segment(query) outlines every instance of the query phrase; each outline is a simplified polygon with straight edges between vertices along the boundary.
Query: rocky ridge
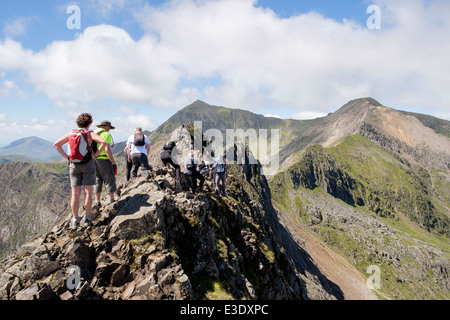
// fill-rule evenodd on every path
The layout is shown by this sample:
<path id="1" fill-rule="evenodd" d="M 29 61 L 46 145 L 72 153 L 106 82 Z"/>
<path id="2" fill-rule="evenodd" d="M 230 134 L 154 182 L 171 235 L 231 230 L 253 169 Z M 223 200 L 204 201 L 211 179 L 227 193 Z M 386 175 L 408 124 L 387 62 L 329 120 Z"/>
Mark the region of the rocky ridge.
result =
<path id="1" fill-rule="evenodd" d="M 273 213 L 264 207 L 263 194 L 269 190 L 264 177 L 249 176 L 246 166 L 234 165 L 231 170 L 229 194 L 227 198 L 219 197 L 209 191 L 195 195 L 188 191 L 189 181 L 182 179 L 181 188 L 173 178 L 174 173 L 165 169 L 157 169 L 149 179 L 141 177 L 120 187 L 118 201 L 94 212 L 94 227 L 69 230 L 69 217 L 63 219 L 48 232 L 21 247 L 15 255 L 11 256 L 0 265 L 0 298 L 13 300 L 84 299 L 178 299 L 335 299 L 340 294 L 308 260 L 307 254 L 297 247 L 297 262 L 292 261 L 286 254 L 286 248 L 274 237 L 274 229 L 280 228 Z M 298 261 L 303 257 L 303 266 Z"/>

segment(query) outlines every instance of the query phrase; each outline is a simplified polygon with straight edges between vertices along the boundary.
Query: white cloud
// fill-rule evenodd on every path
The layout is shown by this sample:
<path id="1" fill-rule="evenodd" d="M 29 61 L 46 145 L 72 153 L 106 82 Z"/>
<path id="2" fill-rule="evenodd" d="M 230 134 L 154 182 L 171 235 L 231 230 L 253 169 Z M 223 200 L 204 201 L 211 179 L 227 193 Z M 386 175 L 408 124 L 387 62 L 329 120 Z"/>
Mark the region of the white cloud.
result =
<path id="1" fill-rule="evenodd" d="M 125 0 L 90 0 L 92 1 L 87 2 L 101 14 L 101 15 L 106 16 L 115 11 L 122 10 L 124 7 L 127 1 Z"/>
<path id="2" fill-rule="evenodd" d="M 173 106 L 174 102 L 181 103 L 189 103 L 199 97 L 195 91 L 183 88 L 178 92 L 177 87 L 180 77 L 180 71 L 172 65 L 164 49 L 158 46 L 154 38 L 146 36 L 138 41 L 134 41 L 127 32 L 122 29 L 108 25 L 101 25 L 88 28 L 73 41 L 55 41 L 42 51 L 31 54 L 25 51 L 20 52 L 18 43 L 6 40 L 0 48 L 0 58 L 2 52 L 19 51 L 18 55 L 27 56 L 28 60 L 21 60 L 23 67 L 28 73 L 31 82 L 35 84 L 38 91 L 44 92 L 52 101 L 74 101 L 84 103 L 88 103 L 106 98 L 134 102 L 148 103 L 160 106 Z M 19 64 L 13 56 L 6 56 L 14 63 Z"/>
<path id="3" fill-rule="evenodd" d="M 115 117 L 111 121 L 114 126 L 116 126 L 115 135 L 121 139 L 121 140 L 125 140 L 133 133 L 135 128 L 139 126 L 143 128 L 143 130 L 147 130 L 151 131 L 155 129 L 160 123 L 153 120 L 151 116 L 145 114 L 141 114 L 136 112 L 131 108 L 125 105 L 123 105 L 118 108 L 120 112 L 120 116 Z"/>
<path id="4" fill-rule="evenodd" d="M 6 113 L 1 113 L 0 116 L 0 127 L 6 125 L 7 120 L 7 116 Z"/>
<path id="5" fill-rule="evenodd" d="M 355 98 L 370 96 L 389 106 L 422 107 L 431 105 L 443 109 L 448 108 L 450 77 L 450 42 L 445 41 L 450 33 L 450 2 L 443 0 L 427 1 L 423 0 L 373 1 L 382 8 L 382 29 L 373 31 L 348 20 L 337 22 L 315 13 L 300 14 L 287 19 L 281 18 L 270 10 L 257 7 L 257 2 L 252 0 L 216 0 L 212 1 L 175 0 L 156 8 L 146 4 L 135 15 L 146 34 L 136 41 L 123 29 L 107 25 L 100 25 L 87 28 L 72 41 L 55 41 L 39 52 L 26 51 L 18 42 L 8 39 L 0 42 L 0 70 L 23 69 L 37 89 L 58 103 L 86 104 L 106 98 L 132 103 L 143 103 L 161 107 L 180 108 L 199 98 L 213 104 L 251 109 L 280 107 L 293 109 L 292 113 L 302 118 L 311 109 L 317 114 L 325 114 Z M 96 0 L 96 4 L 108 11 L 126 8 L 129 3 L 122 0 L 111 2 Z M 209 78 L 221 80 L 200 89 L 189 83 Z"/>
<path id="6" fill-rule="evenodd" d="M 327 116 L 327 114 L 326 113 L 314 112 L 309 111 L 306 111 L 302 112 L 296 113 L 292 115 L 292 119 L 301 120 L 307 120 L 314 119 Z"/>
<path id="7" fill-rule="evenodd" d="M 277 115 L 278 114 L 267 113 L 263 115 L 265 116 L 263 117 L 270 117 L 277 118 L 281 119 L 281 116 Z"/>
<path id="8" fill-rule="evenodd" d="M 71 118 L 76 119 L 80 113 L 80 109 L 84 112 L 92 112 L 92 108 L 89 105 L 85 104 L 81 104 L 76 101 L 70 100 L 57 100 L 53 102 L 55 106 L 66 111 Z"/>
<path id="9" fill-rule="evenodd" d="M 18 17 L 13 20 L 9 20 L 4 23 L 3 33 L 8 37 L 17 37 L 25 35 L 27 31 L 32 20 L 32 18 L 24 17 Z"/>
<path id="10" fill-rule="evenodd" d="M 438 113 L 434 113 L 433 116 L 438 118 L 448 120 L 450 121 L 450 112 L 436 112 Z"/>
<path id="11" fill-rule="evenodd" d="M 0 140 L 4 142 L 3 139 L 7 139 L 8 143 L 13 141 L 10 139 L 16 140 L 20 137 L 25 137 L 37 135 L 50 141 L 55 140 L 64 134 L 68 132 L 73 125 L 66 121 L 50 119 L 45 120 L 34 118 L 30 120 L 10 121 L 5 113 L 0 114 Z M 10 136 L 10 132 L 14 132 L 14 136 Z"/>
<path id="12" fill-rule="evenodd" d="M 0 97 L 16 96 L 19 97 L 24 98 L 26 97 L 26 93 L 21 89 L 17 86 L 15 82 L 10 80 L 7 80 L 4 72 L 0 73 Z"/>
<path id="13" fill-rule="evenodd" d="M 20 43 L 8 38 L 4 40 L 0 40 L 0 70 L 11 70 L 22 69 L 28 72 L 32 66 L 31 62 L 33 58 L 33 51 L 24 49 Z"/>
<path id="14" fill-rule="evenodd" d="M 141 21 L 146 31 L 159 33 L 161 40 L 159 44 L 173 54 L 176 63 L 189 78 L 221 76 L 222 84 L 207 87 L 203 93 L 206 101 L 215 104 L 253 108 L 264 105 L 286 107 L 301 110 L 314 108 L 326 113 L 331 106 L 340 106 L 352 99 L 367 96 L 373 96 L 383 102 L 413 106 L 431 104 L 443 105 L 450 100 L 450 92 L 444 88 L 450 84 L 450 76 L 448 72 L 450 51 L 449 42 L 443 43 L 450 31 L 448 20 L 450 5 L 447 1 L 426 2 L 421 0 L 378 2 L 382 7 L 382 18 L 388 21 L 381 31 L 372 31 L 351 21 L 345 20 L 341 23 L 326 18 L 316 13 L 309 13 L 282 19 L 271 11 L 257 8 L 253 0 L 231 0 L 227 1 L 172 1 L 169 5 L 159 8 L 148 7 L 141 11 Z"/>

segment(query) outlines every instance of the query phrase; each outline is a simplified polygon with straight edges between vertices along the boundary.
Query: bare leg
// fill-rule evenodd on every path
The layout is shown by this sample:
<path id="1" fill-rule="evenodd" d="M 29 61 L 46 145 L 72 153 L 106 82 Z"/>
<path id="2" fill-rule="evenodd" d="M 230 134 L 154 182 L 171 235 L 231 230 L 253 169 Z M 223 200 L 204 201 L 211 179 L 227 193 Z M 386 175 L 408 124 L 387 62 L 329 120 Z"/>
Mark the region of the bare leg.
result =
<path id="1" fill-rule="evenodd" d="M 91 216 L 91 212 L 93 200 L 92 194 L 93 192 L 93 186 L 84 186 L 85 205 L 86 211 L 86 216 L 89 217 Z"/>
<path id="2" fill-rule="evenodd" d="M 81 192 L 81 186 L 76 186 L 78 187 L 73 187 L 72 189 L 71 206 L 74 218 L 79 216 L 79 204 Z"/>

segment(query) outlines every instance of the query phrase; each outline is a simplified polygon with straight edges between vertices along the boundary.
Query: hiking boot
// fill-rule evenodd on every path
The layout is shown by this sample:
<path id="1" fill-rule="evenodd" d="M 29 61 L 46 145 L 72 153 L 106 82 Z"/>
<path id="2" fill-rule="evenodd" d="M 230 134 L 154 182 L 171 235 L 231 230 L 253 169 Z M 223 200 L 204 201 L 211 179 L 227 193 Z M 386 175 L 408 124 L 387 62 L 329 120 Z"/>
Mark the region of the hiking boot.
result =
<path id="1" fill-rule="evenodd" d="M 96 201 L 92 207 L 92 209 L 100 209 L 101 205 L 101 202 Z"/>
<path id="2" fill-rule="evenodd" d="M 80 218 L 78 217 L 73 217 L 71 221 L 71 229 L 74 230 L 75 230 L 80 227 Z"/>
<path id="3" fill-rule="evenodd" d="M 91 217 L 87 218 L 89 217 L 85 217 L 84 226 L 87 227 L 92 227 L 93 225 L 93 223 Z"/>

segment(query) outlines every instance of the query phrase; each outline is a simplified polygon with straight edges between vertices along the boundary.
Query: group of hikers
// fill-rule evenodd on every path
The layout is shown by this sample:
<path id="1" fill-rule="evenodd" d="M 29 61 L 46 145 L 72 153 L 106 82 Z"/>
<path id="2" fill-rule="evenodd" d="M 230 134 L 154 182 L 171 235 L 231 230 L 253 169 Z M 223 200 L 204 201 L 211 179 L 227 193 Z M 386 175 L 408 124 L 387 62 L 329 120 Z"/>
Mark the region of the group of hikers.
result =
<path id="1" fill-rule="evenodd" d="M 117 190 L 116 177 L 118 169 L 112 150 L 114 141 L 110 132 L 116 128 L 108 121 L 102 121 L 95 131 L 89 129 L 94 121 L 90 113 L 84 113 L 79 115 L 76 121 L 78 128 L 70 131 L 53 144 L 56 149 L 69 163 L 69 175 L 71 187 L 71 207 L 73 215 L 70 228 L 75 229 L 80 226 L 79 207 L 81 195 L 84 189 L 84 207 L 86 211 L 84 225 L 88 227 L 93 225 L 92 220 L 92 208 L 101 208 L 101 195 L 104 184 L 108 198 L 108 204 L 115 202 L 114 194 Z M 192 178 L 192 194 L 202 191 L 206 179 L 214 179 L 216 183 L 215 192 L 219 195 L 226 196 L 225 189 L 225 183 L 227 175 L 227 170 L 223 156 L 216 157 L 212 164 L 199 164 L 192 150 L 184 163 L 184 173 Z M 128 181 L 137 177 L 140 168 L 142 177 L 148 177 L 153 168 L 149 163 L 148 156 L 150 152 L 150 140 L 143 132 L 141 127 L 136 127 L 134 133 L 127 139 L 125 151 L 127 162 L 127 170 L 126 177 Z M 174 140 L 165 144 L 160 157 L 164 166 L 175 168 L 175 177 L 177 181 L 181 181 L 181 167 L 173 159 L 172 153 L 177 144 Z M 62 147 L 68 143 L 67 153 Z"/>

